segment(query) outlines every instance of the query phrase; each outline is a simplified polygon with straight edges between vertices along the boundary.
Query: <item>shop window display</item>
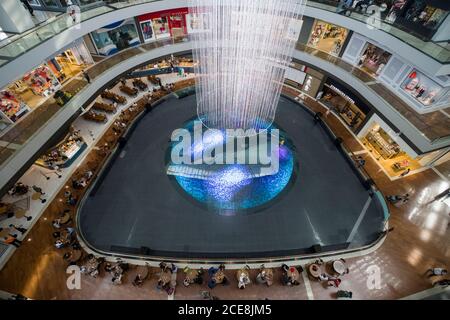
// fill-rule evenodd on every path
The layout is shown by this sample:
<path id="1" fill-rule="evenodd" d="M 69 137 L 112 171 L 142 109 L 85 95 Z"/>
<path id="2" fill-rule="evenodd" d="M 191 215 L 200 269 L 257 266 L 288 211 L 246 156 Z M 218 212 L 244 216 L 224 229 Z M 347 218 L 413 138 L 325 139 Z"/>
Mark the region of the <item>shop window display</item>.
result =
<path id="1" fill-rule="evenodd" d="M 153 29 L 153 25 L 151 20 L 146 20 L 148 21 L 144 21 L 140 22 L 140 25 L 144 41 L 144 42 L 148 42 L 154 40 L 155 40 L 155 34 Z"/>
<path id="2" fill-rule="evenodd" d="M 318 96 L 318 99 L 339 115 L 339 116 L 353 131 L 357 131 L 363 123 L 367 115 L 370 111 L 370 108 L 360 99 L 345 88 L 339 85 L 334 81 L 328 79 L 324 85 L 322 91 Z"/>
<path id="3" fill-rule="evenodd" d="M 365 147 L 374 157 L 387 174 L 392 177 L 399 177 L 402 173 L 420 169 L 422 166 L 417 159 L 412 157 L 393 139 L 388 130 L 387 131 L 381 127 L 379 123 L 374 122 L 364 135 L 361 141 Z"/>
<path id="4" fill-rule="evenodd" d="M 8 119 L 12 122 L 15 122 L 27 113 L 31 109 L 27 105 L 10 90 L 5 90 L 0 92 L 0 111 L 2 114 L 2 118 L 6 117 Z"/>
<path id="5" fill-rule="evenodd" d="M 443 92 L 443 88 L 432 80 L 416 70 L 413 70 L 408 76 L 403 83 L 402 86 L 403 91 L 407 93 L 416 100 L 425 106 L 429 106 L 435 103 L 442 96 Z"/>
<path id="6" fill-rule="evenodd" d="M 158 39 L 169 38 L 170 36 L 170 32 L 168 20 L 167 16 L 163 16 L 163 17 L 156 18 L 152 20 L 155 34 L 157 40 Z"/>
<path id="7" fill-rule="evenodd" d="M 348 34 L 348 30 L 344 28 L 331 24 L 321 21 L 317 20 L 313 28 L 308 45 L 336 56 L 339 55 L 345 40 Z"/>
<path id="8" fill-rule="evenodd" d="M 119 21 L 104 27 L 91 33 L 93 39 L 99 53 L 103 55 L 110 55 L 140 43 L 138 33 L 135 25 L 133 19 L 128 19 Z"/>
<path id="9" fill-rule="evenodd" d="M 373 76 L 379 76 L 388 62 L 392 55 L 388 52 L 387 52 L 380 48 L 370 43 L 367 43 L 365 49 L 364 49 L 359 61 L 358 66 L 365 71 Z"/>
<path id="10" fill-rule="evenodd" d="M 144 14 L 137 17 L 141 27 L 142 35 L 145 41 L 164 39 L 172 37 L 179 38 L 187 34 L 188 30 L 186 23 L 186 16 L 188 13 L 188 8 L 178 8 Z"/>
<path id="11" fill-rule="evenodd" d="M 366 136 L 367 140 L 371 145 L 383 159 L 392 159 L 396 157 L 402 153 L 401 149 L 398 144 L 394 141 L 392 139 L 384 130 L 377 125 L 372 128 Z"/>

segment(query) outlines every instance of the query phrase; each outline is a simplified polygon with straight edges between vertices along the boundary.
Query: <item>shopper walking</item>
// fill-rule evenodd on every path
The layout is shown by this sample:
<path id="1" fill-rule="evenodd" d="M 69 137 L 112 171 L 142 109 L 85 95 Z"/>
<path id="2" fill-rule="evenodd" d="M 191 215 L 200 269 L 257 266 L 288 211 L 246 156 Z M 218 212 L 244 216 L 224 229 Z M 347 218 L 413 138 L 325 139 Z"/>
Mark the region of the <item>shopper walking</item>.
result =
<path id="1" fill-rule="evenodd" d="M 33 17 L 36 15 L 34 15 L 34 11 L 33 9 L 29 3 L 28 0 L 20 0 L 22 3 Z"/>
<path id="2" fill-rule="evenodd" d="M 89 83 L 91 82 L 90 76 L 83 70 L 82 69 L 82 74 L 86 81 Z"/>

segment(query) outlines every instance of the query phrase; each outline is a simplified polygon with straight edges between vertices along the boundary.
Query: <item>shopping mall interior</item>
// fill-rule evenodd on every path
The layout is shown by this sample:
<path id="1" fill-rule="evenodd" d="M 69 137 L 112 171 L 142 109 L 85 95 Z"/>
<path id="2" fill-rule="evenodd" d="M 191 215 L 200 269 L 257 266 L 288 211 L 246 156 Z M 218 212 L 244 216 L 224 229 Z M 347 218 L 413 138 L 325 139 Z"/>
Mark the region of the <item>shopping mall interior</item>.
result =
<path id="1" fill-rule="evenodd" d="M 448 300 L 450 296 L 450 115 L 450 2 L 437 0 L 269 0 L 253 2 L 235 0 L 1 0 L 0 11 L 0 300 L 349 300 Z"/>

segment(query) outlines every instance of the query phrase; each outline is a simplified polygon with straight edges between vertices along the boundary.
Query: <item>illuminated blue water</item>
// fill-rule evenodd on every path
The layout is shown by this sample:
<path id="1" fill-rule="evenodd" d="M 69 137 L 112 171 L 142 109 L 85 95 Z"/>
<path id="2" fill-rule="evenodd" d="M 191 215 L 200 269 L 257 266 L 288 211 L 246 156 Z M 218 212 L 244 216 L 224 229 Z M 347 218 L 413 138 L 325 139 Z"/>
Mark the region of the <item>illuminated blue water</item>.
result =
<path id="1" fill-rule="evenodd" d="M 280 137 L 283 141 L 279 148 L 279 170 L 276 174 L 259 177 L 251 177 L 250 167 L 241 164 L 227 165 L 220 166 L 209 179 L 200 179 L 182 176 L 175 176 L 175 180 L 182 189 L 195 200 L 200 202 L 211 208 L 225 211 L 224 214 L 237 212 L 236 211 L 249 209 L 261 206 L 276 198 L 286 187 L 291 179 L 294 169 L 294 158 L 293 148 L 291 143 L 280 129 Z M 193 143 L 192 147 L 193 153 L 196 153 L 197 146 Z M 192 123 L 189 123 L 185 128 L 192 128 Z M 274 128 L 273 124 L 270 128 Z"/>

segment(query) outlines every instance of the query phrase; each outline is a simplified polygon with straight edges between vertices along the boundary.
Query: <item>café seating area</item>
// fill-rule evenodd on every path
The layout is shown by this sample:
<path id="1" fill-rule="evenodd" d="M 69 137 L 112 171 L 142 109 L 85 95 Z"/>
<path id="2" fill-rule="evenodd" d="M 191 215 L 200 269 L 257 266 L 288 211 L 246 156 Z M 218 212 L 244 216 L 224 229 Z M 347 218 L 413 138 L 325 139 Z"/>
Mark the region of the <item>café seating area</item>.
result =
<path id="1" fill-rule="evenodd" d="M 118 110 L 117 109 L 114 105 L 110 104 L 108 104 L 100 102 L 95 102 L 92 107 L 92 109 L 99 111 L 103 111 L 109 113 L 114 113 Z"/>
<path id="2" fill-rule="evenodd" d="M 104 99 L 110 100 L 119 104 L 124 104 L 128 101 L 127 100 L 126 98 L 111 91 L 107 90 L 106 90 L 99 96 Z"/>
<path id="3" fill-rule="evenodd" d="M 89 110 L 89 111 L 84 114 L 83 113 L 83 118 L 86 120 L 92 121 L 100 123 L 105 123 L 107 120 L 107 116 L 104 114 L 98 112 L 92 111 L 94 110 Z"/>
<path id="4" fill-rule="evenodd" d="M 35 163 L 39 165 L 48 168 L 52 169 L 56 166 L 62 168 L 68 166 L 78 155 L 83 149 L 86 146 L 84 141 L 77 131 L 71 128 L 69 133 L 67 135 L 63 140 L 40 157 Z"/>
<path id="5" fill-rule="evenodd" d="M 135 97 L 138 93 L 138 89 L 137 89 L 133 87 L 128 86 L 125 84 L 124 84 L 119 87 L 119 89 L 120 91 L 128 95 L 128 96 Z"/>

